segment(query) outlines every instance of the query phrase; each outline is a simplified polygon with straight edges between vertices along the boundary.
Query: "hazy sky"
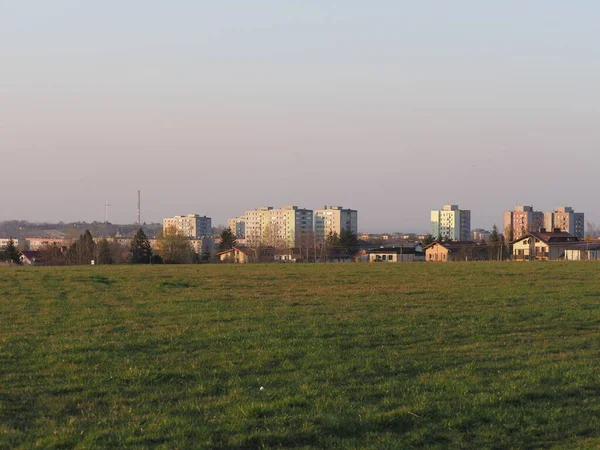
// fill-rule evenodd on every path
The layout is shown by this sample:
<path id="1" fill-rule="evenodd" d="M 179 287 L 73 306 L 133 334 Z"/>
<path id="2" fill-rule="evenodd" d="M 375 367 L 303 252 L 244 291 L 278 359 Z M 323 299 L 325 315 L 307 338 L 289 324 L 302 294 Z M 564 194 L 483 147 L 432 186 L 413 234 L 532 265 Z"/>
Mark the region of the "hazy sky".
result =
<path id="1" fill-rule="evenodd" d="M 420 231 L 429 229 L 429 211 L 450 202 L 472 211 L 472 228 L 501 225 L 502 212 L 519 202 L 547 211 L 562 203 L 586 214 L 588 220 L 600 222 L 597 182 L 600 165 L 600 1 L 522 0 L 495 2 L 468 1 L 260 0 L 247 1 L 55 0 L 0 0 L 0 142 L 1 166 L 0 220 L 19 219 L 47 221 L 104 220 L 104 201 L 111 203 L 110 221 L 123 223 L 135 221 L 137 188 L 142 190 L 142 220 L 154 222 L 175 214 L 199 213 L 211 216 L 215 225 L 257 206 L 294 204 L 315 209 L 330 203 L 358 209 L 360 231 Z"/>

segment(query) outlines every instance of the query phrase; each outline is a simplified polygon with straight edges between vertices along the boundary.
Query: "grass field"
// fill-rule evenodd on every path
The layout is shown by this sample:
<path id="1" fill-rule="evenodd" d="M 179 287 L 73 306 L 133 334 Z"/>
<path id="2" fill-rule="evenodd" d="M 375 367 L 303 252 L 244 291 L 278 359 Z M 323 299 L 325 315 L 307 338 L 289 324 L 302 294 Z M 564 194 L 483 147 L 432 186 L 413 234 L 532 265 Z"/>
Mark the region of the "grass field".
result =
<path id="1" fill-rule="evenodd" d="M 527 263 L 218 265 L 132 267 L 0 268 L 0 448 L 319 448 L 599 448 L 600 439 L 600 263 Z"/>

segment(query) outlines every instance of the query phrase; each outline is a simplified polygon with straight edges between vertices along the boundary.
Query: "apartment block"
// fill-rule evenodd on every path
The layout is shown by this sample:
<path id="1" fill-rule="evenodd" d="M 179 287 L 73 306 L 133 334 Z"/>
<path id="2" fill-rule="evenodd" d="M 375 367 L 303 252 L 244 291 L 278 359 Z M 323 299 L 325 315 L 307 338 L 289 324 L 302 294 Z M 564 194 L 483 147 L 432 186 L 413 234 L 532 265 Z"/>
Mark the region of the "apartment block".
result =
<path id="1" fill-rule="evenodd" d="M 431 232 L 432 236 L 436 237 L 440 236 L 451 240 L 460 241 L 466 241 L 471 239 L 471 215 L 470 210 L 460 210 L 457 205 L 444 205 L 442 210 L 431 210 Z"/>
<path id="2" fill-rule="evenodd" d="M 329 206 L 325 205 L 323 210 L 315 210 L 314 220 L 315 239 L 322 240 L 331 233 L 335 233 L 339 236 L 343 230 L 348 230 L 356 234 L 358 233 L 358 214 L 357 210 L 345 209 L 340 206 Z"/>
<path id="3" fill-rule="evenodd" d="M 244 235 L 248 246 L 253 246 L 264 245 L 285 248 L 299 247 L 312 236 L 313 226 L 313 211 L 309 209 L 305 209 L 290 205 L 275 209 L 272 207 L 262 207 L 248 211 L 240 218 L 229 220 L 230 227 L 236 220 L 244 223 Z"/>
<path id="4" fill-rule="evenodd" d="M 0 238 L 0 249 L 7 247 L 11 239 L 9 238 Z M 23 246 L 23 240 L 19 241 L 19 239 L 12 239 L 13 243 L 15 247 L 20 248 L 19 245 Z"/>
<path id="5" fill-rule="evenodd" d="M 236 218 L 228 219 L 228 228 L 234 233 L 237 238 L 245 238 L 245 233 L 246 235 L 245 228 L 246 224 L 244 216 Z"/>
<path id="6" fill-rule="evenodd" d="M 178 233 L 191 238 L 198 238 L 204 236 L 212 236 L 212 227 L 211 218 L 194 214 L 190 214 L 185 216 L 178 216 L 163 219 L 163 232 L 169 228 L 174 227 Z"/>
<path id="7" fill-rule="evenodd" d="M 517 205 L 514 210 L 504 212 L 503 217 L 503 232 L 508 239 L 516 240 L 521 238 L 529 232 L 539 232 L 544 226 L 544 213 L 533 209 L 533 206 Z"/>
<path id="8" fill-rule="evenodd" d="M 247 210 L 243 216 L 245 236 L 247 245 L 253 247 L 263 244 L 264 238 L 264 234 L 270 221 L 270 212 L 274 209 L 271 207 L 264 206 L 266 207 L 261 207 L 254 210 Z"/>
<path id="9" fill-rule="evenodd" d="M 547 230 L 551 230 L 560 229 L 560 231 L 566 232 L 582 240 L 585 238 L 585 224 L 584 213 L 576 213 L 572 207 L 560 206 L 553 211 L 544 213 L 544 228 Z"/>

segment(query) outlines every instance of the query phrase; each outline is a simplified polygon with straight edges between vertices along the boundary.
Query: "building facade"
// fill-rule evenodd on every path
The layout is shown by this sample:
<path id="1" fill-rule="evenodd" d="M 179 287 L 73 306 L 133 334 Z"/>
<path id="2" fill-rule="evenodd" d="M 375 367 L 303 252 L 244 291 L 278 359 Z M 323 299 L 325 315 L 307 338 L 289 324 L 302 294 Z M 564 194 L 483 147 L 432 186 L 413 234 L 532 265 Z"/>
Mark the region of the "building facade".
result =
<path id="1" fill-rule="evenodd" d="M 581 240 L 585 238 L 585 224 L 584 213 L 576 213 L 572 207 L 560 206 L 551 212 L 544 213 L 544 228 L 547 230 L 559 229 L 576 237 Z"/>
<path id="2" fill-rule="evenodd" d="M 246 224 L 244 216 L 236 218 L 228 219 L 228 227 L 234 234 L 238 238 L 245 238 L 245 226 Z"/>
<path id="3" fill-rule="evenodd" d="M 575 248 L 580 242 L 578 238 L 570 234 L 557 229 L 549 231 L 542 228 L 539 232 L 529 232 L 513 243 L 513 260 L 559 260 L 567 258 L 565 254 L 567 250 Z"/>
<path id="4" fill-rule="evenodd" d="M 508 240 L 518 240 L 529 232 L 537 232 L 544 227 L 544 213 L 533 209 L 533 206 L 518 205 L 511 211 L 505 211 L 503 217 L 503 232 Z"/>
<path id="5" fill-rule="evenodd" d="M 190 214 L 186 216 L 178 216 L 163 219 L 163 232 L 170 228 L 175 228 L 178 233 L 190 238 L 197 238 L 205 236 L 212 236 L 212 225 L 211 218 L 194 214 Z"/>
<path id="6" fill-rule="evenodd" d="M 331 233 L 335 233 L 339 236 L 343 230 L 348 230 L 355 234 L 358 234 L 358 214 L 357 210 L 345 209 L 340 206 L 329 206 L 325 205 L 324 209 L 315 211 L 314 218 L 314 226 L 315 236 L 317 240 L 323 240 Z"/>
<path id="7" fill-rule="evenodd" d="M 0 238 L 0 249 L 2 249 L 8 246 L 8 245 L 11 240 L 11 238 Z M 12 239 L 13 243 L 16 248 L 21 248 L 18 246 L 23 246 L 23 240 L 16 239 Z"/>
<path id="8" fill-rule="evenodd" d="M 435 210 L 431 211 L 431 233 L 435 238 L 440 237 L 452 240 L 461 241 L 471 240 L 471 217 L 470 210 L 460 210 L 457 205 L 445 205 L 441 210 Z"/>
<path id="9" fill-rule="evenodd" d="M 252 247 L 261 246 L 270 246 L 278 248 L 288 248 L 299 247 L 311 240 L 313 233 L 313 210 L 301 208 L 290 205 L 276 209 L 269 207 L 261 207 L 254 210 L 246 211 L 243 217 L 229 220 L 230 228 L 234 221 L 244 222 L 244 235 L 247 245 Z"/>

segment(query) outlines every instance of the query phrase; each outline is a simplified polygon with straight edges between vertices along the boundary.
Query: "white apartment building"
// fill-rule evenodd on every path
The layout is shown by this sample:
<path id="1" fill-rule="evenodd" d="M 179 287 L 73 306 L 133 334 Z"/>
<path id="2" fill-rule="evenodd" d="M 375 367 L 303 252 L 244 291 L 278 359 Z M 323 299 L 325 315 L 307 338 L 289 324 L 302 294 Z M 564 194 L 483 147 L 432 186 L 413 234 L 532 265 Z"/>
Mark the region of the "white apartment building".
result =
<path id="1" fill-rule="evenodd" d="M 228 221 L 230 227 L 235 221 L 243 219 L 244 227 L 244 235 L 248 246 L 267 245 L 282 248 L 289 248 L 301 246 L 304 241 L 312 238 L 313 224 L 313 211 L 289 205 L 278 209 L 271 207 L 261 207 L 254 210 L 246 211 L 243 217 Z"/>
<path id="2" fill-rule="evenodd" d="M 349 230 L 356 234 L 358 233 L 358 214 L 357 210 L 345 209 L 340 206 L 329 206 L 325 205 L 323 210 L 315 210 L 314 224 L 316 240 L 323 240 L 331 233 L 335 233 L 339 236 L 343 230 Z"/>
<path id="3" fill-rule="evenodd" d="M 548 212 L 544 213 L 544 227 L 547 231 L 551 231 L 555 229 L 566 232 L 582 240 L 585 238 L 585 224 L 584 213 L 575 213 L 572 207 L 559 206 L 552 212 Z"/>
<path id="4" fill-rule="evenodd" d="M 263 244 L 264 238 L 264 233 L 270 220 L 270 212 L 274 209 L 271 207 L 261 207 L 254 210 L 250 210 L 246 211 L 243 217 L 246 242 L 248 246 L 254 247 Z"/>
<path id="5" fill-rule="evenodd" d="M 169 228 L 174 227 L 178 233 L 191 238 L 198 238 L 204 236 L 212 236 L 212 227 L 211 218 L 194 214 L 190 214 L 186 216 L 178 216 L 163 219 L 163 231 L 165 231 Z"/>
<path id="6" fill-rule="evenodd" d="M 458 241 L 471 240 L 471 229 L 470 210 L 460 210 L 457 205 L 444 205 L 443 210 L 431 210 L 431 233 L 434 238 L 440 237 Z"/>
<path id="7" fill-rule="evenodd" d="M 9 238 L 0 238 L 0 249 L 7 247 L 11 239 Z M 13 243 L 15 247 L 20 248 L 19 245 L 19 244 L 23 245 L 23 240 L 19 241 L 19 239 L 12 239 Z"/>

